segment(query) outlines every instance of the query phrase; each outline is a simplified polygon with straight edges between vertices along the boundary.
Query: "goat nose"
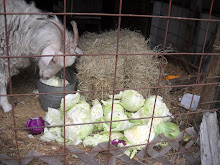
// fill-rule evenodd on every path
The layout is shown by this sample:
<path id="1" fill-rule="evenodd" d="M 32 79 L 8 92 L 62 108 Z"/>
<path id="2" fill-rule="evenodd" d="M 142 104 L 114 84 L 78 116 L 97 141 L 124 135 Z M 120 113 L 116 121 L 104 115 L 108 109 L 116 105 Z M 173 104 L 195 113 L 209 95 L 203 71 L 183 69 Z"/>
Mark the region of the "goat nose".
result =
<path id="1" fill-rule="evenodd" d="M 43 75 L 42 78 L 46 80 L 47 80 L 51 77 L 44 75 Z"/>
<path id="2" fill-rule="evenodd" d="M 44 72 L 40 73 L 40 77 L 43 79 L 44 79 L 48 80 L 50 77 L 51 76 L 46 76 L 42 73 Z"/>
<path id="3" fill-rule="evenodd" d="M 40 73 L 40 78 L 43 78 L 43 73 Z"/>

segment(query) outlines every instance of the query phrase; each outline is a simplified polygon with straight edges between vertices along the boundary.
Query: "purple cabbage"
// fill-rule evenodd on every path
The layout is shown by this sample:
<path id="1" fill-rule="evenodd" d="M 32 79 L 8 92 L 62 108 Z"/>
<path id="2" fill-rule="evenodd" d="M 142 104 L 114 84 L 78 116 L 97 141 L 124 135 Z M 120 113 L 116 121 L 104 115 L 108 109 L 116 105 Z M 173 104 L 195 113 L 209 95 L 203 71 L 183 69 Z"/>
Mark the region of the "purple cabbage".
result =
<path id="1" fill-rule="evenodd" d="M 117 146 L 118 145 L 118 141 L 119 140 L 116 139 L 112 140 L 111 144 L 112 142 L 112 145 Z"/>
<path id="2" fill-rule="evenodd" d="M 125 140 L 121 140 L 116 139 L 112 140 L 112 143 L 111 141 L 112 145 L 116 146 L 120 143 L 121 143 L 125 146 L 126 145 L 126 141 Z"/>
<path id="3" fill-rule="evenodd" d="M 36 117 L 34 118 L 30 118 L 27 122 L 27 128 L 31 128 L 32 129 L 28 129 L 29 134 L 35 135 L 40 134 L 44 131 L 44 128 L 35 128 L 33 127 L 38 127 L 45 126 L 45 121 L 41 118 L 43 117 Z"/>
<path id="4" fill-rule="evenodd" d="M 126 141 L 124 140 L 119 140 L 118 143 L 122 143 L 125 147 L 126 144 Z"/>

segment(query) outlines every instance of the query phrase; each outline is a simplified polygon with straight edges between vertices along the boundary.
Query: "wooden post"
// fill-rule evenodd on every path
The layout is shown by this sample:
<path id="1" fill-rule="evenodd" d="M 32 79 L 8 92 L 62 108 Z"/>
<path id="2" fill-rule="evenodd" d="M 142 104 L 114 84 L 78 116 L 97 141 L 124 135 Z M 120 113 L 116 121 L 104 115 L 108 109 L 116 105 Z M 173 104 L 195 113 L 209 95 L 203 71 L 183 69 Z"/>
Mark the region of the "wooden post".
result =
<path id="1" fill-rule="evenodd" d="M 220 75 L 220 56 L 218 55 L 214 55 L 216 56 L 212 56 L 210 62 L 208 71 L 207 76 L 205 83 L 214 83 L 218 82 L 219 78 L 218 77 L 216 77 Z M 201 96 L 201 97 L 200 103 L 203 103 L 212 101 L 216 101 L 216 98 L 218 90 L 218 85 L 207 85 L 205 86 L 204 87 Z M 214 46 L 213 52 L 216 53 L 220 53 L 220 26 L 219 24 L 218 28 L 215 41 Z M 214 104 L 200 104 L 199 108 L 204 109 L 210 109 L 214 107 Z"/>
<path id="2" fill-rule="evenodd" d="M 208 110 L 213 108 L 214 106 L 214 104 L 205 103 L 207 102 L 216 101 L 217 97 L 218 87 L 218 85 L 205 85 L 201 93 L 200 102 L 198 107 L 199 109 Z M 219 78 L 216 77 L 220 75 L 220 56 L 218 55 L 213 55 L 211 58 L 208 71 L 206 78 L 205 83 L 214 83 L 218 82 Z M 215 41 L 213 47 L 213 53 L 220 53 L 220 24 L 217 29 L 217 31 Z M 198 112 L 195 116 L 195 123 L 198 124 L 201 123 L 202 117 L 203 114 L 199 113 Z M 195 126 L 197 129 L 197 125 Z"/>

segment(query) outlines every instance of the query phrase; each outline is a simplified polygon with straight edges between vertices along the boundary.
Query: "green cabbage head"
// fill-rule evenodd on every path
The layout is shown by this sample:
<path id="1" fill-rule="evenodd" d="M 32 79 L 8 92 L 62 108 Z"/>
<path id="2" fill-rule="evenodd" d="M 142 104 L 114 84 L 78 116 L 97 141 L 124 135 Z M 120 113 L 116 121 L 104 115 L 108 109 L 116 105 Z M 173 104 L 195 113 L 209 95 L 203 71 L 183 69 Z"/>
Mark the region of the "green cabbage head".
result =
<path id="1" fill-rule="evenodd" d="M 77 145 L 82 142 L 82 140 L 86 138 L 88 136 L 93 132 L 94 126 L 93 124 L 87 124 L 83 125 L 79 125 L 67 126 L 65 127 L 66 139 L 68 140 L 68 144 L 72 144 Z M 81 107 L 76 107 L 78 108 L 73 107 L 72 109 L 67 112 L 66 119 L 66 125 L 71 124 L 89 123 L 93 122 L 91 118 L 91 114 L 86 111 L 88 110 L 86 110 Z"/>
<path id="2" fill-rule="evenodd" d="M 122 95 L 121 98 L 121 103 L 126 110 L 128 111 L 135 112 L 139 110 L 144 104 L 145 99 L 143 97 L 141 94 L 134 90 L 125 90 Z"/>

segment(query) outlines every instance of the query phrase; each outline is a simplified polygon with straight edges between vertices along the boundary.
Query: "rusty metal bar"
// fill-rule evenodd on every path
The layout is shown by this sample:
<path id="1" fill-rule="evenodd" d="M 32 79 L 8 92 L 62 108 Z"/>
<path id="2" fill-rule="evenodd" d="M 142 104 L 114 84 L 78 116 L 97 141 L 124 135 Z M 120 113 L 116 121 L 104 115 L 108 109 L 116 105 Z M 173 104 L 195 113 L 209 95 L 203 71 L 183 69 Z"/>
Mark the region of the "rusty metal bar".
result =
<path id="1" fill-rule="evenodd" d="M 11 56 L 9 54 L 9 46 L 8 41 L 9 41 L 8 37 L 7 28 L 7 17 L 8 16 L 4 15 L 5 31 L 6 48 L 6 52 L 7 56 Z M 21 164 L 20 155 L 20 153 L 18 143 L 17 131 L 15 129 L 14 131 L 14 135 L 16 148 L 14 149 L 17 150 L 17 155 L 16 155 L 19 165 Z M 12 92 L 12 83 L 10 69 L 10 58 L 7 58 L 8 69 L 9 77 L 9 78 L 10 94 L 13 95 Z M 12 113 L 13 123 L 13 127 L 16 128 L 15 112 L 14 111 L 14 101 L 12 96 Z M 5 14 L 7 10 L 6 9 L 6 4 L 5 0 L 3 0 L 3 4 L 4 12 Z"/>
<path id="2" fill-rule="evenodd" d="M 65 68 L 66 64 L 65 66 L 65 61 L 66 45 L 66 37 L 69 37 L 67 36 L 66 35 L 66 14 L 63 15 L 64 21 L 63 20 L 64 28 L 64 39 L 63 44 L 64 48 L 63 53 L 64 53 L 63 60 L 64 60 L 63 65 L 64 63 L 63 72 L 64 77 L 63 80 L 63 96 L 64 100 L 63 98 L 64 102 L 64 110 L 63 114 L 64 112 L 63 120 L 64 122 L 63 127 L 64 131 L 63 129 L 64 135 L 63 135 L 64 137 L 64 154 L 66 154 L 66 149 L 67 151 L 66 144 L 66 129 L 65 131 L 66 126 L 65 128 L 66 122 L 66 118 L 65 111 L 66 113 L 65 105 L 66 107 L 65 92 L 64 94 L 65 90 Z M 64 13 L 66 13 L 66 0 L 62 0 L 64 1 Z M 64 156 L 64 165 L 68 164 L 67 163 L 66 156 Z"/>
<path id="3" fill-rule="evenodd" d="M 64 126 L 76 126 L 80 125 L 97 124 L 104 123 L 119 122 L 124 121 L 139 120 L 150 119 L 153 117 L 145 117 L 141 118 L 136 118 L 120 120 L 105 121 L 99 122 L 82 123 L 74 124 L 67 124 Z M 204 110 L 198 111 L 194 111 L 183 113 L 182 113 L 171 115 L 175 117 L 176 116 L 184 116 L 188 114 L 192 115 L 194 114 L 210 112 L 215 112 L 220 110 L 220 108 L 216 109 Z M 25 128 L 21 128 L 17 127 L 15 128 L 11 127 L 13 128 L 8 128 L 0 129 L 0 131 L 9 130 L 28 130 L 28 128 L 24 127 Z M 34 127 L 35 128 L 51 128 L 58 127 L 62 127 L 65 125 L 57 125 L 51 126 L 50 125 L 46 126 Z M 171 116 L 154 116 L 154 118 L 164 118 L 169 117 Z"/>
<path id="4" fill-rule="evenodd" d="M 180 87 L 191 87 L 198 86 L 215 85 L 219 85 L 220 83 L 220 82 L 215 82 L 217 83 L 213 83 L 197 84 L 181 85 L 175 85 L 159 86 L 151 87 L 135 88 L 126 88 L 114 89 L 116 91 L 123 91 L 129 89 L 138 90 L 142 89 L 140 90 L 150 89 L 165 88 L 169 88 L 173 87 L 171 88 Z M 14 94 L 0 95 L 1 96 L 10 96 L 8 97 L 17 96 L 30 96 L 37 95 L 54 94 L 62 94 L 63 92 L 55 92 L 51 93 L 34 93 L 18 94 Z M 113 89 L 103 89 L 101 90 L 95 90 L 79 91 L 72 91 L 64 92 L 66 94 L 69 93 L 69 94 L 74 93 L 80 93 L 97 92 L 106 92 L 113 91 Z"/>
<path id="5" fill-rule="evenodd" d="M 110 129 L 109 136 L 108 149 L 112 148 L 110 147 L 111 139 L 112 127 L 113 111 L 114 105 L 115 89 L 116 83 L 117 67 L 118 61 L 119 45 L 120 34 L 121 24 L 121 16 L 119 16 L 118 19 L 117 37 L 116 55 L 115 56 L 115 70 L 114 75 L 113 90 L 112 106 L 111 112 L 111 116 Z M 119 15 L 121 14 L 122 10 L 122 0 L 120 0 L 119 7 Z M 110 161 L 110 157 L 111 155 L 109 150 L 108 153 L 107 164 L 109 165 Z"/>
<path id="6" fill-rule="evenodd" d="M 49 15 L 53 14 L 58 15 L 74 15 L 91 16 L 105 16 L 122 17 L 134 17 L 149 18 L 153 18 L 170 19 L 185 20 L 196 21 L 205 21 L 216 22 L 220 22 L 220 20 L 216 19 L 207 19 L 193 18 L 181 17 L 165 16 L 148 15 L 129 14 L 117 14 L 101 13 L 0 13 L 0 15 Z"/>
<path id="7" fill-rule="evenodd" d="M 220 78 L 220 76 L 214 76 L 210 77 L 206 77 L 206 79 L 215 79 Z"/>
<path id="8" fill-rule="evenodd" d="M 59 55 L 58 54 L 54 55 L 37 55 L 21 56 L 17 57 L 19 56 L 3 56 L 5 57 L 0 56 L 0 58 L 27 58 L 38 57 L 49 56 L 47 57 L 54 56 L 114 56 L 117 54 L 105 54 L 101 53 L 99 54 L 69 54 L 61 55 L 63 54 Z M 124 53 L 119 53 L 116 55 L 120 56 L 137 55 L 146 55 L 159 56 L 157 55 L 161 56 L 164 55 L 168 56 L 175 55 L 180 55 L 189 56 L 187 55 L 194 56 L 202 55 L 205 53 L 169 53 L 163 52 L 165 53 L 137 53 L 139 54 L 131 53 L 128 54 Z M 213 55 L 215 56 L 220 55 L 220 53 L 206 53 L 207 56 L 213 56 Z"/>
<path id="9" fill-rule="evenodd" d="M 149 136 L 148 137 L 146 149 L 144 158 L 148 157 L 147 156 L 147 153 L 150 140 L 150 137 L 153 125 L 154 116 L 155 110 L 157 99 L 158 94 L 159 92 L 159 88 L 156 89 L 156 93 L 155 100 L 153 110 L 152 118 L 150 126 Z M 167 19 L 165 34 L 163 46 L 163 54 L 165 51 L 166 46 L 167 38 L 169 23 L 169 19 Z M 160 71 L 158 81 L 158 85 L 160 88 L 160 82 L 162 78 L 162 74 L 164 59 L 164 55 L 162 55 L 160 65 Z M 170 16 L 171 12 L 171 10 L 172 0 L 170 0 L 169 3 L 168 16 Z"/>
<path id="10" fill-rule="evenodd" d="M 203 102 L 199 104 L 210 104 L 219 103 L 220 101 L 218 100 L 219 101 L 215 101 Z"/>

